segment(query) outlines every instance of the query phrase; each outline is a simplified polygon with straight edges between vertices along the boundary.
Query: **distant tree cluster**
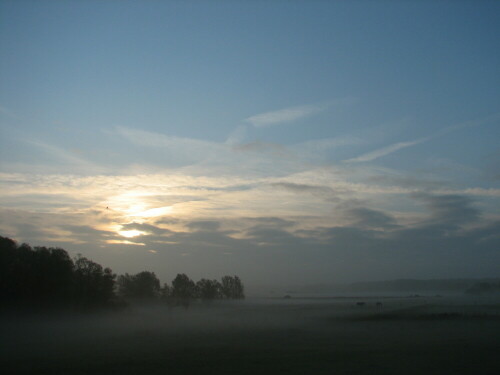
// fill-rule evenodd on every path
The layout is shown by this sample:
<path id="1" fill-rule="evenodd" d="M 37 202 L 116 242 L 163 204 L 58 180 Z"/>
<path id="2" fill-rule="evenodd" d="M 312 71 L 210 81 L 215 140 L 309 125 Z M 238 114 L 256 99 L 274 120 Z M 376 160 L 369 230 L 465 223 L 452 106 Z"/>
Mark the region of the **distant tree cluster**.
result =
<path id="1" fill-rule="evenodd" d="M 196 283 L 184 274 L 178 274 L 172 282 L 172 285 L 164 284 L 161 293 L 162 298 L 170 305 L 181 305 L 187 308 L 192 300 L 199 299 L 204 302 L 207 302 L 218 299 L 245 299 L 243 284 L 238 276 L 223 276 L 220 282 L 216 280 L 202 279 Z"/>
<path id="2" fill-rule="evenodd" d="M 159 299 L 165 302 L 170 306 L 181 306 L 188 307 L 193 300 L 200 300 L 204 302 L 220 299 L 242 299 L 245 297 L 243 284 L 238 276 L 226 276 L 222 277 L 221 281 L 216 280 L 202 279 L 196 283 L 185 274 L 179 274 L 175 277 L 170 286 L 167 282 L 160 288 L 160 281 L 153 272 L 144 271 L 134 275 L 127 274 L 119 276 L 117 281 L 118 287 L 118 294 L 125 299 L 135 299 L 150 300 Z"/>
<path id="3" fill-rule="evenodd" d="M 170 306 L 178 305 L 188 307 L 193 300 L 211 301 L 217 299 L 244 299 L 244 286 L 238 276 L 223 276 L 221 281 L 202 279 L 196 283 L 184 274 L 178 274 L 171 283 L 160 287 L 160 281 L 153 272 L 145 271 L 133 275 L 125 274 L 118 277 L 109 269 L 79 255 L 73 260 L 65 250 L 60 248 L 32 247 L 26 244 L 18 245 L 11 239 L 0 236 L 0 306 L 72 307 L 82 309 L 101 307 L 119 307 L 125 304 L 124 300 L 151 300 L 164 301 Z"/>

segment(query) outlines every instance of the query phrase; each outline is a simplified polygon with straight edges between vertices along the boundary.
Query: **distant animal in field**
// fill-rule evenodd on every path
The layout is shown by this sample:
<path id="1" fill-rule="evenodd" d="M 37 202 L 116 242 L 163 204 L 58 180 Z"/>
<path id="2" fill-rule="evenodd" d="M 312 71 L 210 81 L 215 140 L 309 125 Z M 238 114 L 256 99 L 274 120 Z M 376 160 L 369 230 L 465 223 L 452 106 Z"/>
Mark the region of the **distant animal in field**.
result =
<path id="1" fill-rule="evenodd" d="M 367 304 L 364 302 L 358 302 L 357 301 L 356 306 L 361 306 L 359 307 L 364 306 Z"/>

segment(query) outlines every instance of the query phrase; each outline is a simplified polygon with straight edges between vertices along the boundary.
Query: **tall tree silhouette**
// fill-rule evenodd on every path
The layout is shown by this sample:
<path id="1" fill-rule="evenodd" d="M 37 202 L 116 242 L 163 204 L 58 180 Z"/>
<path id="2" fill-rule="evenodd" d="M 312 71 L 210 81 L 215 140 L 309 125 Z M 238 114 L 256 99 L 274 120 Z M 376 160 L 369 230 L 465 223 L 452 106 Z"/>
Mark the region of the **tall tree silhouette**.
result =
<path id="1" fill-rule="evenodd" d="M 175 303 L 180 304 L 186 308 L 188 307 L 191 301 L 196 295 L 196 290 L 195 283 L 185 274 L 178 274 L 172 282 L 172 298 L 177 302 Z"/>
<path id="2" fill-rule="evenodd" d="M 216 280 L 200 279 L 196 284 L 196 293 L 197 297 L 205 301 L 217 299 L 222 297 L 222 291 L 221 293 L 222 285 Z"/>
<path id="3" fill-rule="evenodd" d="M 43 306 L 69 304 L 73 274 L 73 262 L 65 250 L 57 248 L 35 247 L 34 249 L 25 243 L 18 247 L 15 242 L 8 238 L 0 237 L 0 292 L 2 303 L 7 304 L 16 303 Z"/>
<path id="4" fill-rule="evenodd" d="M 156 276 L 154 272 L 144 271 L 134 275 L 125 274 L 118 277 L 118 286 L 120 295 L 126 298 L 136 298 L 151 299 L 159 297 L 160 287 L 160 280 Z"/>
<path id="5" fill-rule="evenodd" d="M 90 307 L 104 305 L 111 303 L 114 297 L 114 289 L 116 276 L 110 268 L 104 268 L 100 265 L 80 255 L 75 259 L 74 282 L 74 297 L 77 306 L 84 307 Z"/>
<path id="6" fill-rule="evenodd" d="M 228 299 L 241 299 L 245 298 L 244 292 L 244 288 L 243 284 L 238 276 L 223 276 L 221 282 L 222 286 L 221 289 L 223 296 Z"/>

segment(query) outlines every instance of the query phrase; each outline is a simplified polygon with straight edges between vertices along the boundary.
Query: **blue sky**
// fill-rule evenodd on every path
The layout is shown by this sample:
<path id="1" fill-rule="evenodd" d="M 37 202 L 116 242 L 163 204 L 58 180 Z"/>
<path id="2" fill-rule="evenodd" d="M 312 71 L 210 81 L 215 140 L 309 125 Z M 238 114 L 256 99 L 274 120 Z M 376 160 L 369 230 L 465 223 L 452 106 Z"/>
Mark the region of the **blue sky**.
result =
<path id="1" fill-rule="evenodd" d="M 226 272 L 239 272 L 252 282 L 257 272 L 266 283 L 333 282 L 401 277 L 466 277 L 498 276 L 498 234 L 500 182 L 500 54 L 498 46 L 500 4 L 493 1 L 376 1 L 364 2 L 246 1 L 169 2 L 151 1 L 0 1 L 0 168 L 3 196 L 0 202 L 1 232 L 18 240 L 64 247 L 74 253 L 81 252 L 123 273 L 151 269 L 168 279 L 174 271 L 211 276 Z M 424 241 L 418 249 L 404 242 L 405 235 Z M 427 250 L 439 243 L 440 252 Z"/>

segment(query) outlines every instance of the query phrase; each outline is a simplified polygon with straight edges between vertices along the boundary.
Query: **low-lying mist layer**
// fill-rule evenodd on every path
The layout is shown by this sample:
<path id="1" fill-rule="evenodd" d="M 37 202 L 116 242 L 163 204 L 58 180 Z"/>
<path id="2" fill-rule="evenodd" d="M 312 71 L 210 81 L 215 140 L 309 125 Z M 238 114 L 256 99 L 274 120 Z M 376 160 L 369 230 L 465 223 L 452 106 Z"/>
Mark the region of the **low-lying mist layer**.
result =
<path id="1" fill-rule="evenodd" d="M 219 374 L 284 373 L 344 374 L 361 373 L 386 374 L 413 374 L 428 373 L 451 374 L 471 373 L 492 374 L 500 369 L 496 358 L 498 338 L 500 334 L 500 305 L 498 299 L 481 297 L 457 298 L 420 297 L 416 298 L 269 299 L 215 302 L 211 304 L 196 303 L 188 309 L 170 309 L 163 305 L 134 306 L 122 311 L 88 314 L 48 314 L 2 315 L 2 344 L 1 364 L 9 373 L 92 374 L 110 373 L 131 374 L 195 373 L 199 372 Z"/>

